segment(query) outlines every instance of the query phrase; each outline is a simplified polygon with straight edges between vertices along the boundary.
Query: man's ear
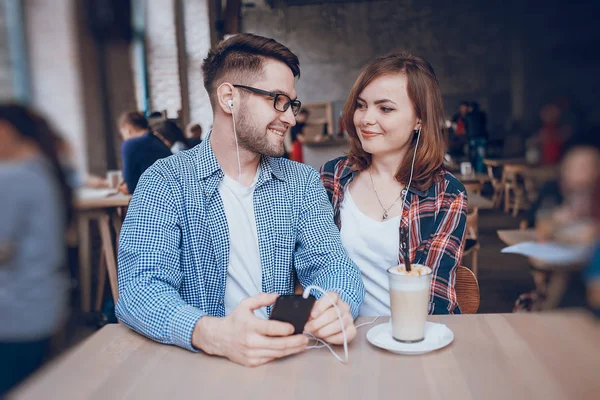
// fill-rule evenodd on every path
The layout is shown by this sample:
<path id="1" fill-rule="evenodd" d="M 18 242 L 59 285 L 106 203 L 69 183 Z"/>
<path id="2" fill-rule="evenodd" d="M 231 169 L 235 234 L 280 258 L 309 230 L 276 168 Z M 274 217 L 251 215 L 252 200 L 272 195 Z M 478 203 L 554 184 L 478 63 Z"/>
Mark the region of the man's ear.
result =
<path id="1" fill-rule="evenodd" d="M 232 107 L 230 107 L 229 103 L 234 104 L 234 94 L 233 87 L 230 83 L 224 82 L 217 88 L 217 102 L 222 111 L 228 114 L 232 114 Z"/>

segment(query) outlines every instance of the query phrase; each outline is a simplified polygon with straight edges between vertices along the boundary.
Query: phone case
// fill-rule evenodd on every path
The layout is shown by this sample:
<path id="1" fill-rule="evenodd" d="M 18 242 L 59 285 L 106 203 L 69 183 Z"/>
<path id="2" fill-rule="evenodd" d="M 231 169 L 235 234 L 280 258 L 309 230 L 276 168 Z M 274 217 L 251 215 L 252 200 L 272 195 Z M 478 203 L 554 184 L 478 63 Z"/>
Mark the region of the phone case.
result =
<path id="1" fill-rule="evenodd" d="M 311 294 L 306 300 L 301 295 L 282 295 L 277 298 L 270 315 L 270 319 L 291 323 L 294 327 L 294 334 L 298 334 L 302 333 L 316 299 Z"/>

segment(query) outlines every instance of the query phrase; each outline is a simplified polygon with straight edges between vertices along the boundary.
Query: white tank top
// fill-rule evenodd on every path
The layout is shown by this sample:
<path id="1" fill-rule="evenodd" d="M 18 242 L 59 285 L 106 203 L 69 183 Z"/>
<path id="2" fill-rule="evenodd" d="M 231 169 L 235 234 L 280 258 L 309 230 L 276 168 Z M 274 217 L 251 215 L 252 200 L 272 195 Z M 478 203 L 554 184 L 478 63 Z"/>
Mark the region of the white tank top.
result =
<path id="1" fill-rule="evenodd" d="M 341 230 L 342 242 L 350 257 L 358 266 L 361 271 L 366 291 L 365 298 L 360 310 L 360 316 L 390 316 L 390 304 L 388 279 L 386 269 L 392 266 L 398 265 L 398 251 L 400 215 L 385 221 L 376 221 L 365 215 L 360 211 L 350 194 L 350 190 L 346 189 L 343 201 L 340 208 Z"/>

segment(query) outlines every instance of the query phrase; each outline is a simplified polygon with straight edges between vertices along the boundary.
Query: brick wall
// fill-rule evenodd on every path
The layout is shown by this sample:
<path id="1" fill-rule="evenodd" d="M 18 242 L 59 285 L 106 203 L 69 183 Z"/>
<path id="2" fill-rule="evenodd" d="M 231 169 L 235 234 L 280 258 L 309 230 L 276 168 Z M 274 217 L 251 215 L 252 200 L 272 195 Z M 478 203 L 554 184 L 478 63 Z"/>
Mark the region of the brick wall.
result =
<path id="1" fill-rule="evenodd" d="M 43 113 L 69 142 L 73 148 L 76 165 L 83 170 L 87 170 L 87 159 L 85 133 L 85 116 L 82 95 L 84 88 L 80 73 L 81 67 L 79 60 L 77 26 L 75 0 L 56 0 L 51 2 L 44 0 L 25 0 L 24 7 L 26 22 L 25 26 L 31 75 L 32 105 Z"/>
<path id="2" fill-rule="evenodd" d="M 202 61 L 206 56 L 210 48 L 211 39 L 210 34 L 208 12 L 208 6 L 206 1 L 184 0 L 184 18 L 188 84 L 190 112 L 190 121 L 194 123 L 198 123 L 202 126 L 204 136 L 212 125 L 212 111 L 206 90 L 204 89 L 201 68 Z"/>
<path id="3" fill-rule="evenodd" d="M 13 94 L 11 70 L 10 57 L 8 49 L 8 37 L 6 31 L 7 30 L 6 21 L 5 5 L 4 1 L 0 1 L 0 101 L 12 99 Z"/>
<path id="4" fill-rule="evenodd" d="M 77 166 L 80 170 L 102 175 L 110 168 L 120 167 L 119 147 L 120 139 L 115 120 L 122 111 L 136 109 L 129 44 L 109 42 L 99 46 L 88 29 L 84 4 L 75 0 L 58 0 L 50 2 L 43 0 L 25 0 L 24 5 L 25 23 L 32 93 L 32 106 L 40 110 L 69 142 L 73 150 Z M 106 95 L 108 99 L 106 110 L 102 98 Z"/>
<path id="5" fill-rule="evenodd" d="M 151 105 L 151 110 L 167 110 L 168 117 L 176 117 L 178 111 L 182 106 L 181 92 L 178 65 L 175 24 L 175 0 L 154 0 L 147 5 L 146 35 L 148 76 Z"/>

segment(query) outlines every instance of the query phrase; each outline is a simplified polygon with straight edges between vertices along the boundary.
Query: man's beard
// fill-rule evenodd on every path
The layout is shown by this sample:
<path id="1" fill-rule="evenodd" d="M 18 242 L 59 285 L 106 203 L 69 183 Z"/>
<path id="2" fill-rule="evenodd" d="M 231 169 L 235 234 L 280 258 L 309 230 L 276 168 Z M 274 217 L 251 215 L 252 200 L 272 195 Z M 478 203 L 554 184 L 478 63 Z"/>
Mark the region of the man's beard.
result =
<path id="1" fill-rule="evenodd" d="M 241 106 L 238 112 L 236 122 L 236 128 L 238 143 L 241 147 L 249 151 L 259 154 L 272 157 L 280 157 L 284 155 L 285 151 L 283 140 L 278 143 L 274 143 L 269 140 L 269 133 L 257 127 L 250 115 L 246 111 L 246 106 Z"/>

